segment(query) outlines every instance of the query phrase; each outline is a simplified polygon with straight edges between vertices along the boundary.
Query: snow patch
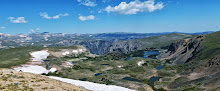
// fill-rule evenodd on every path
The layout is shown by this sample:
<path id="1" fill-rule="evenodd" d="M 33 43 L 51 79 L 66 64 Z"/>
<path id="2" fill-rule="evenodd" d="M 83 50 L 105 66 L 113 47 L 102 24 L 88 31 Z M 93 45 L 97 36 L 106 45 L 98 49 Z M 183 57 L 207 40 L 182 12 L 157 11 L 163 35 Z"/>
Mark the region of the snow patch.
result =
<path id="1" fill-rule="evenodd" d="M 141 66 L 146 62 L 142 60 L 143 61 L 140 61 L 136 64 L 139 66 Z"/>
<path id="2" fill-rule="evenodd" d="M 46 59 L 50 54 L 46 51 L 48 50 L 44 50 L 40 51 L 32 52 L 31 55 L 33 57 L 32 61 L 43 61 L 43 59 Z"/>
<path id="3" fill-rule="evenodd" d="M 71 53 L 68 51 L 65 52 L 61 54 L 63 55 L 66 56 L 64 55 L 69 55 Z"/>
<path id="4" fill-rule="evenodd" d="M 48 71 L 53 73 L 58 70 L 56 68 L 52 68 Z"/>
<path id="5" fill-rule="evenodd" d="M 68 83 L 79 86 L 85 87 L 87 89 L 95 91 L 135 91 L 127 88 L 126 88 L 118 86 L 110 85 L 100 84 L 84 81 L 74 80 L 70 79 L 57 77 L 49 76 L 50 78 L 62 81 Z"/>
<path id="6" fill-rule="evenodd" d="M 73 66 L 74 65 L 70 62 L 64 62 L 66 63 L 62 64 L 63 67 L 68 68 L 72 68 Z"/>
<path id="7" fill-rule="evenodd" d="M 122 68 L 124 66 L 118 66 L 118 68 Z"/>
<path id="8" fill-rule="evenodd" d="M 79 49 L 79 52 L 83 52 L 83 49 Z"/>
<path id="9" fill-rule="evenodd" d="M 32 73 L 37 74 L 48 73 L 49 71 L 43 67 L 42 66 L 34 65 L 23 65 L 22 67 L 14 68 L 14 70 L 19 71 Z"/>
<path id="10" fill-rule="evenodd" d="M 77 54 L 78 52 L 78 50 L 73 50 L 72 52 Z"/>
<path id="11" fill-rule="evenodd" d="M 32 73 L 37 74 L 47 73 L 46 74 L 50 72 L 52 72 L 52 73 L 58 70 L 56 68 L 52 68 L 49 70 L 48 70 L 45 68 L 41 66 L 35 65 L 24 65 L 21 67 L 14 68 L 14 70 L 19 71 Z"/>

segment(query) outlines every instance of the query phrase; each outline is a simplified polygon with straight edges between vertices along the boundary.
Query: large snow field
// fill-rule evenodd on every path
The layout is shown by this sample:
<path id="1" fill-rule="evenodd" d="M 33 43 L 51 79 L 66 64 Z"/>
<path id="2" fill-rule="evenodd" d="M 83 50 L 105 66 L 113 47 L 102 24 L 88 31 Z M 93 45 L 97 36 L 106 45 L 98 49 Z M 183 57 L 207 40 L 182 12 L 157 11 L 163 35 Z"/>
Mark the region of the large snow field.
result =
<path id="1" fill-rule="evenodd" d="M 63 82 L 69 83 L 75 85 L 84 87 L 89 90 L 98 91 L 135 91 L 127 88 L 126 88 L 118 86 L 111 85 L 99 84 L 91 82 L 75 80 L 64 78 L 49 76 L 50 78 L 62 81 Z M 52 69 L 48 70 L 45 68 L 41 66 L 35 65 L 24 65 L 21 67 L 14 68 L 14 70 L 19 71 L 32 73 L 37 74 L 47 73 L 46 74 L 50 72 L 54 72 L 58 69 L 54 68 L 50 68 Z M 43 59 L 45 59 L 50 55 L 47 50 L 44 50 L 40 51 L 32 52 L 31 55 L 33 57 L 32 61 L 42 61 L 43 63 Z M 84 50 L 78 50 L 80 51 L 76 50 L 78 51 L 73 51 L 73 53 L 77 53 L 82 51 Z M 69 54 L 69 52 L 65 52 L 62 54 L 67 55 Z"/>
<path id="2" fill-rule="evenodd" d="M 64 78 L 57 77 L 51 76 L 49 76 L 50 78 L 62 81 L 63 82 L 69 83 L 74 85 L 81 86 L 89 90 L 96 91 L 135 91 L 127 88 L 126 88 L 118 86 L 111 85 L 99 84 L 91 82 L 83 81 L 75 80 Z"/>
<path id="3" fill-rule="evenodd" d="M 14 68 L 14 70 L 19 71 L 32 73 L 37 74 L 47 73 L 51 72 L 55 72 L 57 69 L 56 68 L 52 68 L 49 70 L 48 70 L 45 68 L 41 66 L 35 65 L 24 65 L 21 67 Z"/>
<path id="4" fill-rule="evenodd" d="M 43 59 L 45 59 L 50 55 L 47 50 L 44 50 L 40 51 L 32 52 L 31 55 L 33 57 L 32 61 L 43 61 Z"/>

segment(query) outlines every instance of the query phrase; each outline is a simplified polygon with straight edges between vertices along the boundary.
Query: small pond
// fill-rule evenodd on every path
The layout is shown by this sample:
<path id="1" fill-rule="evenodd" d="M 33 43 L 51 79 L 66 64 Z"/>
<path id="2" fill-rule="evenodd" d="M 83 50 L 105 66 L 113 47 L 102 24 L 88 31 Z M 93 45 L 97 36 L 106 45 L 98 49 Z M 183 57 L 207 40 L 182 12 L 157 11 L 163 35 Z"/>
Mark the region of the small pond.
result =
<path id="1" fill-rule="evenodd" d="M 103 65 L 110 65 L 108 64 L 100 64 Z"/>
<path id="2" fill-rule="evenodd" d="M 145 51 L 144 54 L 144 56 L 140 58 L 149 58 L 156 59 L 156 56 L 160 54 L 160 52 L 156 51 Z M 130 60 L 134 57 L 128 57 L 130 58 L 126 58 L 126 60 Z"/>
<path id="3" fill-rule="evenodd" d="M 87 81 L 87 79 L 85 78 L 83 78 L 78 80 L 82 81 Z"/>
<path id="4" fill-rule="evenodd" d="M 159 70 L 163 69 L 163 66 L 161 65 L 154 68 L 157 70 Z"/>
<path id="5" fill-rule="evenodd" d="M 128 57 L 130 58 L 126 58 L 126 60 L 130 60 L 134 57 Z"/>
<path id="6" fill-rule="evenodd" d="M 141 80 L 129 77 L 125 77 L 121 79 L 124 80 L 139 82 L 144 82 Z"/>
<path id="7" fill-rule="evenodd" d="M 157 51 L 147 51 L 145 52 L 144 53 L 144 58 L 151 58 L 148 56 L 155 55 L 159 55 L 161 53 Z"/>
<path id="8" fill-rule="evenodd" d="M 45 62 L 51 61 L 49 60 L 42 60 Z"/>
<path id="9" fill-rule="evenodd" d="M 98 73 L 93 76 L 98 76 L 104 74 L 102 73 Z"/>
<path id="10" fill-rule="evenodd" d="M 150 80 L 150 86 L 154 86 L 154 84 L 155 82 L 160 80 L 160 77 L 151 77 Z"/>
<path id="11" fill-rule="evenodd" d="M 76 62 L 72 62 L 72 64 L 78 63 Z"/>

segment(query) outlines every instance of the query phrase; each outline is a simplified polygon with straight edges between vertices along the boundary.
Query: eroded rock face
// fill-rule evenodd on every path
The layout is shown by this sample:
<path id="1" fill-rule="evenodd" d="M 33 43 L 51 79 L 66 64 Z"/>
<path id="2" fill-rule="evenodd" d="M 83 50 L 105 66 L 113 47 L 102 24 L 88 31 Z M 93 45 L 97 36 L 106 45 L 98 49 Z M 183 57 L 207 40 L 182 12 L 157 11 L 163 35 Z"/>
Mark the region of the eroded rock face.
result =
<path id="1" fill-rule="evenodd" d="M 161 55 L 160 54 L 160 59 L 163 60 L 174 60 L 171 62 L 175 65 L 182 64 L 186 64 L 183 66 L 181 66 L 182 70 L 179 74 L 178 80 L 173 81 L 172 83 L 167 86 L 169 90 L 170 89 L 177 89 L 184 86 L 192 85 L 195 86 L 196 84 L 198 88 L 200 88 L 205 89 L 209 91 L 218 91 L 220 86 L 220 79 L 219 81 L 220 75 L 220 69 L 219 71 L 220 63 L 220 54 L 211 55 L 213 56 L 211 58 L 199 59 L 197 58 L 204 49 L 204 48 L 201 47 L 201 44 L 205 42 L 202 41 L 208 36 L 206 35 L 202 36 L 198 36 L 190 39 L 184 39 L 186 40 L 176 42 L 171 44 L 167 52 Z M 202 84 L 200 85 L 197 84 Z"/>
<path id="2" fill-rule="evenodd" d="M 65 40 L 60 42 L 59 42 L 54 45 L 57 46 L 68 46 L 77 45 L 81 45 L 85 47 L 87 48 L 85 49 L 88 49 L 91 53 L 101 55 L 111 52 L 116 52 L 127 53 L 129 52 L 138 50 L 138 48 L 141 48 L 142 44 L 138 41 L 134 42 L 128 41 L 119 42 L 115 41 L 99 40 L 86 41 L 72 40 Z"/>
<path id="3" fill-rule="evenodd" d="M 130 42 L 132 41 L 124 41 L 122 42 L 116 42 L 111 45 L 109 49 L 109 52 L 113 52 L 128 53 L 134 51 L 136 51 L 140 49 L 142 45 L 141 42 L 136 41 Z"/>
<path id="4" fill-rule="evenodd" d="M 203 42 L 204 36 L 196 36 L 198 37 L 182 40 L 183 41 L 178 41 L 174 43 L 172 43 L 169 47 L 168 51 L 167 52 L 160 55 L 159 58 L 161 60 L 173 60 L 173 63 L 174 65 L 179 64 L 183 64 L 190 61 L 190 59 L 202 48 L 200 47 L 202 40 Z"/>

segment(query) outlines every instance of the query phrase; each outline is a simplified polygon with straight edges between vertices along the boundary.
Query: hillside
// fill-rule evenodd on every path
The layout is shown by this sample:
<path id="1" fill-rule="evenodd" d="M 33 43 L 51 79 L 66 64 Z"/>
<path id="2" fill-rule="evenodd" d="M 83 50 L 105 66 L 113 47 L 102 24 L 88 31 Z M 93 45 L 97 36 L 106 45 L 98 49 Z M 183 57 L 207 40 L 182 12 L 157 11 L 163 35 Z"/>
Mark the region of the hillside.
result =
<path id="1" fill-rule="evenodd" d="M 142 46 L 143 44 L 142 48 L 151 48 L 151 47 L 155 48 L 159 48 L 168 46 L 172 43 L 176 41 L 188 38 L 191 38 L 195 35 L 185 34 L 177 33 L 173 33 L 171 34 L 163 35 L 151 37 L 146 38 L 138 39 L 137 40 L 142 42 L 143 43 Z"/>
<path id="2" fill-rule="evenodd" d="M 171 45 L 168 50 L 169 51 L 164 54 L 162 54 L 161 58 L 167 62 L 165 63 L 170 63 L 173 65 L 168 68 L 175 69 L 177 69 L 177 74 L 173 78 L 176 80 L 172 80 L 168 81 L 169 85 L 166 85 L 168 89 L 177 89 L 181 90 L 185 89 L 196 90 L 219 90 L 220 84 L 219 86 L 220 80 L 219 81 L 220 74 L 219 66 L 220 60 L 220 32 L 216 32 L 214 33 L 213 33 L 201 36 L 198 36 L 194 38 L 181 41 L 171 44 Z M 161 84 L 165 82 L 161 81 Z"/>
<path id="3" fill-rule="evenodd" d="M 27 62 L 31 60 L 31 56 L 30 53 L 34 51 L 45 50 L 55 51 L 59 51 L 67 49 L 74 49 L 81 48 L 80 46 L 76 46 L 60 47 L 42 47 L 32 46 L 28 46 L 26 47 L 19 47 L 7 49 L 4 49 L 0 50 L 0 68 L 9 68 L 13 66 L 17 66 L 22 64 L 26 64 Z"/>
<path id="4" fill-rule="evenodd" d="M 205 40 L 210 38 L 208 36 L 218 36 L 214 33 L 209 35 L 204 35 L 193 37 L 195 35 L 181 34 L 173 33 L 175 34 L 171 34 L 158 36 L 134 40 L 125 40 L 108 42 L 103 40 L 95 40 L 84 42 L 75 41 L 75 40 L 63 42 L 61 44 L 69 45 L 67 46 L 41 47 L 32 46 L 24 47 L 20 47 L 8 49 L 4 49 L 0 50 L 0 56 L 2 56 L 0 61 L 2 64 L 0 68 L 11 67 L 17 71 L 29 72 L 48 76 L 52 76 L 61 77 L 59 79 L 67 80 L 73 82 L 73 84 L 78 84 L 79 79 L 81 86 L 86 87 L 86 89 L 95 89 L 85 84 L 81 84 L 81 82 L 86 81 L 102 84 L 102 85 L 106 84 L 104 89 L 108 88 L 110 84 L 113 85 L 122 86 L 123 89 L 134 90 L 138 90 L 143 91 L 147 89 L 162 90 L 184 90 L 193 87 L 188 85 L 191 81 L 207 75 L 203 74 L 213 74 L 215 73 L 206 73 L 210 71 L 208 71 L 201 74 L 199 76 L 195 75 L 196 69 L 198 67 L 202 68 L 199 63 L 203 63 L 201 62 L 193 61 L 198 58 L 202 58 L 199 53 L 204 51 L 205 54 L 207 52 L 206 48 L 212 50 L 213 47 L 209 48 Z M 94 51 L 99 50 L 100 54 L 104 50 L 108 53 L 104 55 L 93 55 L 84 47 L 90 48 Z M 204 89 L 200 85 L 194 89 Z M 70 45 L 83 45 L 86 47 L 81 46 L 69 46 Z M 163 55 L 157 56 L 161 51 Z M 183 85 L 188 87 L 179 87 Z M 163 51 L 168 48 L 167 52 Z M 211 40 L 215 40 L 211 37 L 210 41 Z M 106 47 L 107 49 L 101 49 Z M 158 60 L 157 58 L 162 59 Z M 77 80 L 77 83 L 74 82 Z"/>
<path id="5" fill-rule="evenodd" d="M 49 76 L 57 76 L 52 78 L 59 80 L 63 80 L 67 82 L 78 86 L 82 86 L 90 90 L 101 91 L 105 90 L 106 91 L 112 91 L 112 89 L 121 89 L 127 91 L 132 91 L 132 89 L 138 90 L 141 89 L 152 89 L 148 84 L 146 84 L 155 72 L 155 67 L 159 65 L 158 61 L 151 59 L 146 58 L 142 58 L 144 55 L 130 59 L 132 61 L 127 61 L 127 57 L 130 57 L 131 54 L 128 55 L 124 54 L 120 54 L 116 59 L 113 53 L 113 55 L 110 54 L 101 56 L 92 55 L 81 46 L 56 47 L 30 47 L 21 47 L 1 50 L 5 55 L 2 54 L 2 58 L 1 62 L 5 64 L 0 67 L 1 68 L 11 68 L 18 72 L 27 72 L 31 73 L 44 75 Z M 137 82 L 124 79 L 130 77 L 133 79 L 141 79 Z M 12 79 L 11 83 L 15 83 L 16 81 Z M 3 57 L 8 54 L 11 57 Z M 17 57 L 13 52 L 14 53 L 18 53 Z M 3 84 L 4 87 L 8 84 Z M 137 69 L 140 71 L 136 73 Z M 25 61 L 21 59 L 27 59 Z M 84 82 L 88 80 L 90 82 Z M 142 51 L 141 55 L 144 52 Z M 148 76 L 144 75 L 148 74 Z M 89 84 L 93 84 L 92 86 Z"/>
<path id="6" fill-rule="evenodd" d="M 30 60 L 30 57 L 29 52 L 39 50 L 43 48 L 39 47 L 20 47 L 18 48 L 4 49 L 0 50 L 0 68 L 9 68 L 13 66 L 16 66 L 20 64 L 24 64 Z"/>
<path id="7" fill-rule="evenodd" d="M 70 84 L 66 83 L 56 80 L 50 78 L 45 76 L 39 75 L 28 73 L 21 72 L 17 72 L 13 70 L 7 69 L 0 69 L 0 90 L 9 91 L 61 91 L 65 90 L 72 91 L 89 91 L 85 89 L 81 87 L 80 87 Z"/>
<path id="8" fill-rule="evenodd" d="M 172 42 L 176 42 L 175 41 L 184 39 L 193 37 L 193 35 L 185 34 L 174 33 L 172 34 L 163 35 L 151 37 L 138 39 L 134 40 L 126 40 L 114 42 L 110 47 L 109 50 L 111 52 L 119 52 L 128 53 L 132 51 L 143 50 L 149 49 L 152 48 L 161 49 L 161 48 L 163 49 L 168 47 L 166 46 L 169 46 Z"/>
<path id="9" fill-rule="evenodd" d="M 151 37 L 144 38 L 132 40 L 88 40 L 90 41 L 75 40 L 69 39 L 71 40 L 65 40 L 55 43 L 54 46 L 66 46 L 77 45 L 81 45 L 87 48 L 91 53 L 96 54 L 102 55 L 111 52 L 117 52 L 128 53 L 132 51 L 143 50 L 144 50 L 147 48 L 163 48 L 169 46 L 169 44 L 178 40 L 181 40 L 186 38 L 190 38 L 194 36 L 195 35 L 185 34 L 174 33 L 172 34 L 162 35 Z"/>

